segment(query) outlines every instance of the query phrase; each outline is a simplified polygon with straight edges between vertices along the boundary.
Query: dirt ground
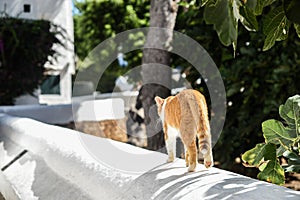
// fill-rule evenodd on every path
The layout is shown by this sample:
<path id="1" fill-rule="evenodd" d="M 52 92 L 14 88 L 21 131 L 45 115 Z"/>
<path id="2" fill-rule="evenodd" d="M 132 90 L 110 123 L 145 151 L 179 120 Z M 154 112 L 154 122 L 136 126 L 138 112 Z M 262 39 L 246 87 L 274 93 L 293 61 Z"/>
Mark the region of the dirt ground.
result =
<path id="1" fill-rule="evenodd" d="M 300 191 L 300 174 L 294 173 L 292 174 L 288 174 L 286 178 L 286 182 L 284 186 L 294 190 Z"/>

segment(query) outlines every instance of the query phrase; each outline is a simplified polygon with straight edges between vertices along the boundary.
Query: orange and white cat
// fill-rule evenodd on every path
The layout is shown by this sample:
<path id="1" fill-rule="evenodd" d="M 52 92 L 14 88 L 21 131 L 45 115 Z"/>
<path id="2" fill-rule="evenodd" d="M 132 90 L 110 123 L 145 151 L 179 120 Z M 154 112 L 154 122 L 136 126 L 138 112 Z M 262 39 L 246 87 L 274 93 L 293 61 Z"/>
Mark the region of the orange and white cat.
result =
<path id="1" fill-rule="evenodd" d="M 213 167 L 213 159 L 211 143 L 211 138 L 209 121 L 208 116 L 208 110 L 205 98 L 200 92 L 192 89 L 187 89 L 182 91 L 175 96 L 170 96 L 166 99 L 156 96 L 155 99 L 158 109 L 158 114 L 162 120 L 167 151 L 168 153 L 168 162 L 173 162 L 176 152 L 176 138 L 179 136 L 184 144 L 186 165 L 188 167 L 188 171 L 195 171 L 197 163 L 197 153 L 196 136 L 198 137 L 199 145 L 199 149 L 204 157 L 204 164 L 206 168 Z"/>

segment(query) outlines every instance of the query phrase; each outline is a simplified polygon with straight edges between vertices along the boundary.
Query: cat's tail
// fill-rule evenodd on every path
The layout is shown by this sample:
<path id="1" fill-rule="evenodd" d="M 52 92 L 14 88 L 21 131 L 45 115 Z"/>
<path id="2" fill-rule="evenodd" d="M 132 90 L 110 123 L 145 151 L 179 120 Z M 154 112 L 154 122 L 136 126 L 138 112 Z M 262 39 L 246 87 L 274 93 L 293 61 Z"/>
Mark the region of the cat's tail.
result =
<path id="1" fill-rule="evenodd" d="M 195 95 L 197 103 L 197 108 L 199 109 L 193 109 L 190 111 L 195 112 L 196 110 L 197 114 L 197 115 L 193 113 L 194 117 L 196 115 L 200 116 L 196 119 L 200 120 L 197 123 L 197 133 L 199 150 L 203 155 L 207 154 L 211 149 L 211 139 L 210 126 L 208 116 L 208 110 L 205 98 L 202 94 Z"/>
<path id="2" fill-rule="evenodd" d="M 211 147 L 211 141 L 210 132 L 209 128 L 205 130 L 207 132 L 204 132 L 204 130 L 197 131 L 197 135 L 199 140 L 198 146 L 199 144 L 199 151 L 204 155 L 205 155 L 210 151 Z"/>
<path id="3" fill-rule="evenodd" d="M 212 167 L 214 162 L 213 161 L 212 149 L 211 140 L 210 126 L 208 116 L 208 110 L 205 98 L 200 92 L 196 91 L 194 93 L 194 101 L 189 101 L 190 109 L 197 125 L 197 130 L 198 144 L 199 150 L 203 155 L 204 160 L 204 164 L 206 168 Z"/>

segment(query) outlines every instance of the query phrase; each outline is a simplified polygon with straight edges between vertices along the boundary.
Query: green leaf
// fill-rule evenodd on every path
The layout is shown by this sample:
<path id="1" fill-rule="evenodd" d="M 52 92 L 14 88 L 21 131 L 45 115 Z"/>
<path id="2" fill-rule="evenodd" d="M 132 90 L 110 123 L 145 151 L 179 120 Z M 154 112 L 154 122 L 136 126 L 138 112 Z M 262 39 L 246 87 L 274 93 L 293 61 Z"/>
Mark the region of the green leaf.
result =
<path id="1" fill-rule="evenodd" d="M 284 166 L 283 169 L 284 167 L 285 172 L 291 172 L 300 173 L 300 164 L 292 164 L 290 162 L 288 166 Z"/>
<path id="2" fill-rule="evenodd" d="M 283 185 L 285 181 L 285 177 L 283 168 L 280 165 L 277 160 L 275 161 L 269 161 L 264 169 L 258 174 L 258 178 L 265 181 L 275 183 L 273 184 Z"/>
<path id="3" fill-rule="evenodd" d="M 276 160 L 276 147 L 274 144 L 268 143 L 270 144 L 266 144 L 260 143 L 262 144 L 257 144 L 254 148 L 247 151 L 242 155 L 242 158 L 243 162 L 248 164 L 251 166 L 253 166 L 258 167 L 263 161 L 272 160 Z"/>
<path id="4" fill-rule="evenodd" d="M 283 154 L 283 156 L 287 158 L 292 161 L 297 163 L 300 164 L 300 159 L 299 155 L 296 154 L 296 153 L 289 151 L 285 151 Z"/>
<path id="5" fill-rule="evenodd" d="M 258 29 L 258 23 L 255 15 L 254 14 L 253 10 L 246 6 L 241 6 L 240 9 L 240 13 L 242 17 L 241 18 L 241 22 L 246 29 L 250 31 L 257 31 Z"/>
<path id="6" fill-rule="evenodd" d="M 202 0 L 201 3 L 201 7 L 206 5 L 207 4 L 215 4 L 217 0 Z"/>
<path id="7" fill-rule="evenodd" d="M 288 166 L 285 166 L 284 168 L 286 172 L 293 172 L 300 173 L 300 156 L 294 152 L 289 151 L 285 151 L 283 155 L 284 157 L 288 159 Z"/>
<path id="8" fill-rule="evenodd" d="M 276 160 L 276 145 L 271 143 L 269 143 L 265 145 L 264 160 Z"/>
<path id="9" fill-rule="evenodd" d="M 236 94 L 240 91 L 241 85 L 240 83 L 235 83 L 234 85 L 233 83 L 227 91 L 227 97 L 230 97 Z"/>
<path id="10" fill-rule="evenodd" d="M 298 0 L 284 0 L 283 4 L 286 17 L 291 21 L 295 23 L 300 24 L 300 11 L 299 13 L 300 1 Z"/>
<path id="11" fill-rule="evenodd" d="M 294 27 L 299 38 L 300 38 L 300 25 L 298 24 L 294 24 Z"/>
<path id="12" fill-rule="evenodd" d="M 259 0 L 253 0 L 249 1 L 246 1 L 245 6 L 249 7 L 250 9 L 255 10 L 255 9 L 257 5 L 257 1 Z"/>
<path id="13" fill-rule="evenodd" d="M 250 8 L 254 10 L 254 14 L 257 15 L 261 15 L 264 8 L 265 7 L 272 4 L 272 3 L 276 1 L 277 0 L 249 0 L 251 1 L 247 1 L 246 5 Z"/>
<path id="14" fill-rule="evenodd" d="M 191 6 L 194 6 L 196 4 L 196 0 L 191 0 L 193 1 L 179 1 L 178 5 L 181 6 L 188 8 Z M 208 1 L 210 0 L 205 0 L 207 1 L 206 2 L 202 2 L 202 5 L 206 4 L 207 2 Z"/>
<path id="15" fill-rule="evenodd" d="M 263 28 L 264 33 L 266 36 L 265 42 L 263 47 L 263 51 L 265 51 L 271 48 L 275 43 L 275 41 L 279 41 L 284 40 L 287 38 L 289 29 L 290 23 L 286 17 L 283 8 L 283 6 L 279 6 L 273 10 L 271 10 L 264 21 Z"/>
<path id="16" fill-rule="evenodd" d="M 279 108 L 279 111 L 280 117 L 284 119 L 290 128 L 294 129 L 296 134 L 299 135 L 300 121 L 300 97 L 299 95 L 295 95 L 287 99 L 287 100 L 283 106 L 282 104 Z"/>
<path id="17" fill-rule="evenodd" d="M 283 155 L 283 154 L 286 150 L 283 146 L 279 146 L 276 151 L 277 158 L 278 157 L 279 157 Z"/>
<path id="18" fill-rule="evenodd" d="M 284 127 L 282 123 L 276 120 L 273 119 L 269 120 L 268 120 L 262 123 L 262 130 L 264 134 L 263 134 L 267 144 L 271 142 L 275 144 L 283 144 L 287 146 L 291 145 L 292 143 L 296 138 L 297 137 L 293 130 Z"/>
<path id="19" fill-rule="evenodd" d="M 269 162 L 265 162 L 263 163 L 259 166 L 259 170 L 262 171 L 265 169 L 268 163 Z"/>
<path id="20" fill-rule="evenodd" d="M 259 166 L 263 158 L 265 144 L 257 144 L 254 148 L 247 151 L 242 155 L 242 159 L 244 163 L 248 163 L 251 166 Z"/>
<path id="21" fill-rule="evenodd" d="M 238 26 L 239 14 L 237 2 L 238 1 L 218 0 L 214 2 L 216 3 L 208 3 L 205 8 L 204 13 L 204 18 L 207 24 L 213 24 L 216 31 L 219 37 L 219 39 L 223 45 L 228 46 L 236 42 L 237 41 L 238 31 Z"/>

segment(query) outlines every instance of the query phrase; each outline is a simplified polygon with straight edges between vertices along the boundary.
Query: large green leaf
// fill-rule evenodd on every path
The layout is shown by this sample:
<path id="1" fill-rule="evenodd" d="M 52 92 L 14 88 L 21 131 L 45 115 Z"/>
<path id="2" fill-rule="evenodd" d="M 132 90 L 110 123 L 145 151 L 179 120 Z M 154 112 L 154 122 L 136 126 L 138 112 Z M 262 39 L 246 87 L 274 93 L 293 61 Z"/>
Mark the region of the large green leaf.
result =
<path id="1" fill-rule="evenodd" d="M 275 43 L 275 41 L 279 41 L 284 40 L 287 38 L 289 29 L 290 23 L 286 17 L 283 8 L 283 6 L 280 6 L 276 8 L 272 10 L 271 10 L 264 21 L 263 28 L 264 33 L 266 36 L 265 42 L 263 48 L 264 52 L 265 51 L 271 48 Z"/>
<path id="2" fill-rule="evenodd" d="M 264 134 L 263 134 L 266 141 L 266 143 L 283 144 L 286 146 L 290 146 L 292 143 L 297 137 L 296 133 L 293 130 L 283 126 L 283 124 L 279 121 L 272 119 L 270 120 L 264 121 L 262 124 L 262 129 Z"/>
<path id="3" fill-rule="evenodd" d="M 300 97 L 299 95 L 295 95 L 287 99 L 287 100 L 283 106 L 282 104 L 279 108 L 279 113 L 280 115 L 286 122 L 291 128 L 295 129 L 295 133 L 296 132 L 298 136 L 300 132 Z"/>
<path id="4" fill-rule="evenodd" d="M 237 1 L 235 0 L 231 1 L 225 0 L 218 0 L 214 2 L 216 3 L 208 3 L 205 7 L 204 14 L 204 18 L 207 24 L 213 24 L 216 31 L 222 44 L 226 46 L 237 43 L 238 29 L 239 12 L 238 10 Z"/>
<path id="5" fill-rule="evenodd" d="M 274 183 L 280 185 L 284 184 L 285 180 L 284 171 L 282 167 L 280 165 L 277 160 L 273 161 L 274 160 L 270 161 L 269 161 L 263 170 L 258 174 L 258 178 L 261 180 L 265 180 L 265 181 Z"/>
<path id="6" fill-rule="evenodd" d="M 276 160 L 276 147 L 275 145 L 270 143 L 266 144 L 260 143 L 262 144 L 257 144 L 254 148 L 249 150 L 242 155 L 242 161 L 252 166 L 258 167 L 263 161 L 272 160 Z"/>
<path id="7" fill-rule="evenodd" d="M 272 3 L 276 1 L 277 0 L 249 0 L 246 2 L 246 6 L 248 6 L 250 8 L 254 10 L 254 14 L 257 15 L 261 15 L 264 7 L 265 7 L 272 4 Z"/>
<path id="8" fill-rule="evenodd" d="M 300 1 L 298 0 L 284 0 L 283 4 L 285 13 L 288 19 L 293 22 L 296 23 L 300 24 L 300 11 L 299 13 Z"/>
<path id="9" fill-rule="evenodd" d="M 258 29 L 258 23 L 255 15 L 253 11 L 253 10 L 246 6 L 241 6 L 240 9 L 240 13 L 242 17 L 240 18 L 241 22 L 247 30 L 252 31 L 257 31 Z"/>

